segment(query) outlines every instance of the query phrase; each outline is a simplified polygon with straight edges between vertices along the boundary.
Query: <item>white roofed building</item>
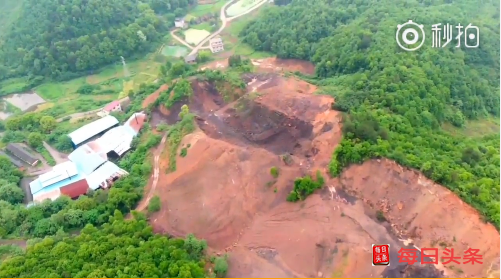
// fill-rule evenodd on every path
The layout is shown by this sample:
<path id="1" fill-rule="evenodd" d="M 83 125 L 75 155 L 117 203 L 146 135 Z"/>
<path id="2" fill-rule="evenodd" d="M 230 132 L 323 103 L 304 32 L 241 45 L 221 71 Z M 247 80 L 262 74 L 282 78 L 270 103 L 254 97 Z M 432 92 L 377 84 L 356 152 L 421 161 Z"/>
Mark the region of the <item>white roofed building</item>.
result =
<path id="1" fill-rule="evenodd" d="M 81 145 L 102 134 L 112 128 L 119 125 L 119 121 L 114 117 L 109 115 L 102 118 L 81 127 L 68 135 L 72 141 L 75 148 Z"/>

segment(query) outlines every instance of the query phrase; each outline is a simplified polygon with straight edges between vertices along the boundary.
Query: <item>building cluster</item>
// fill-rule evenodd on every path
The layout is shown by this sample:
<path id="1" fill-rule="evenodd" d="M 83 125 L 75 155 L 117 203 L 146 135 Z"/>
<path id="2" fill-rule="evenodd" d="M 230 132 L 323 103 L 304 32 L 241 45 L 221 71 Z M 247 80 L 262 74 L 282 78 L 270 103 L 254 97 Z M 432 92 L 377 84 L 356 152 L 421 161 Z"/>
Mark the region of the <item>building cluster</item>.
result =
<path id="1" fill-rule="evenodd" d="M 108 115 L 84 126 L 69 134 L 75 150 L 67 156 L 69 160 L 53 167 L 51 171 L 41 175 L 29 184 L 34 203 L 48 199 L 53 200 L 64 194 L 73 198 L 86 194 L 89 190 L 107 189 L 119 178 L 128 173 L 109 160 L 119 158 L 131 149 L 132 139 L 137 136 L 147 119 L 146 115 L 142 112 L 133 114 L 123 125 L 119 125 L 119 121 L 115 117 Z"/>

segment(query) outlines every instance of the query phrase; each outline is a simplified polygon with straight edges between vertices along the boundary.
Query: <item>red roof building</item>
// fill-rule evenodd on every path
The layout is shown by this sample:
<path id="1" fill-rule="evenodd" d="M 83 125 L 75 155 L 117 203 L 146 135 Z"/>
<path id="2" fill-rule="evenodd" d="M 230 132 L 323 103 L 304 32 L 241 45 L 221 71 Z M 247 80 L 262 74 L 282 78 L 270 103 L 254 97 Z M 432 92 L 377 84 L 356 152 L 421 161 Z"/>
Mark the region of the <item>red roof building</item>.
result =
<path id="1" fill-rule="evenodd" d="M 103 108 L 103 110 L 109 112 L 107 113 L 114 111 L 121 111 L 121 106 L 119 101 L 113 101 L 113 102 L 107 105 Z"/>

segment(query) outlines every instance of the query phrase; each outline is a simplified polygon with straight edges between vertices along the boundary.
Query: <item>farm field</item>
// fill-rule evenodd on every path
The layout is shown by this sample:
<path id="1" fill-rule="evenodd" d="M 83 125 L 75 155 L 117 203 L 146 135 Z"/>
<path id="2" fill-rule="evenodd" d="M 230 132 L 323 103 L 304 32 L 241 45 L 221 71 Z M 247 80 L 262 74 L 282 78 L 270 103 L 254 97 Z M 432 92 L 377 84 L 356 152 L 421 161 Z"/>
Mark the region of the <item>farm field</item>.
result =
<path id="1" fill-rule="evenodd" d="M 241 14 L 252 8 L 256 4 L 260 2 L 261 1 L 255 0 L 241 0 L 229 6 L 226 11 L 226 14 L 230 17 L 236 16 Z"/>
<path id="2" fill-rule="evenodd" d="M 220 0 L 212 4 L 205 4 L 197 5 L 193 10 L 189 12 L 188 17 L 199 17 L 207 14 L 214 13 L 219 13 L 220 10 L 224 5 L 227 1 L 223 0 Z"/>
<path id="3" fill-rule="evenodd" d="M 193 29 L 191 28 L 185 31 L 184 30 L 185 40 L 187 43 L 197 45 L 207 37 L 210 35 L 210 32 L 203 30 Z"/>
<path id="4" fill-rule="evenodd" d="M 188 53 L 189 52 L 187 48 L 186 47 L 178 46 L 164 46 L 161 51 L 161 54 L 167 57 L 182 57 Z"/>
<path id="5" fill-rule="evenodd" d="M 205 30 L 209 32 L 213 32 L 216 28 L 215 25 L 208 22 L 204 22 L 199 24 L 190 26 L 191 28 L 199 30 Z"/>

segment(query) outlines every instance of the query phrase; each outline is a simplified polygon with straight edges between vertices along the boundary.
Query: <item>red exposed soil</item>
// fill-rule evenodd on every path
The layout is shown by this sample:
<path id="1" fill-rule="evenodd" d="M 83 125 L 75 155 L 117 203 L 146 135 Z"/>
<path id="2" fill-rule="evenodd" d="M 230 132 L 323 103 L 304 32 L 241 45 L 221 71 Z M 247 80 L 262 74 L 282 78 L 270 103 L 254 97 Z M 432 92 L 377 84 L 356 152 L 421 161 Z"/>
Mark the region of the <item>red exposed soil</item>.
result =
<path id="1" fill-rule="evenodd" d="M 166 84 L 164 84 L 156 91 L 147 97 L 143 102 L 142 107 L 145 108 L 149 105 L 155 102 L 158 97 L 159 97 L 160 93 L 165 91 L 168 89 L 168 85 Z"/>
<path id="2" fill-rule="evenodd" d="M 284 71 L 295 72 L 297 71 L 302 73 L 311 75 L 315 73 L 315 66 L 311 63 L 307 61 L 292 59 L 268 58 L 264 59 L 253 59 L 252 63 L 256 66 L 262 71 Z"/>
<path id="3" fill-rule="evenodd" d="M 476 212 L 442 187 L 429 182 L 414 171 L 404 169 L 389 160 L 373 161 L 348 168 L 339 179 L 329 179 L 325 171 L 334 150 L 341 139 L 340 114 L 330 109 L 333 98 L 312 94 L 316 88 L 302 81 L 270 74 L 247 75 L 243 78 L 248 82 L 248 94 L 236 101 L 227 105 L 212 85 L 203 82 L 193 81 L 194 95 L 188 105 L 198 116 L 197 121 L 200 129 L 184 138 L 181 145 L 188 148 L 187 157 L 177 157 L 177 171 L 166 174 L 168 153 L 160 155 L 160 171 L 156 192 L 162 199 L 162 210 L 152 216 L 151 221 L 155 231 L 180 236 L 190 233 L 207 240 L 211 248 L 230 255 L 229 277 L 380 277 L 383 273 L 404 274 L 411 272 L 398 265 L 371 268 L 371 245 L 375 243 L 390 243 L 393 258 L 397 251 L 408 244 L 400 240 L 411 238 L 416 246 L 424 248 L 444 241 L 461 255 L 467 246 L 481 250 L 485 264 L 472 266 L 437 267 L 450 276 L 485 276 L 489 273 L 499 277 L 499 264 L 492 268 L 490 263 L 499 262 L 499 234 L 492 226 L 483 223 Z M 299 203 L 287 203 L 286 199 L 296 177 L 314 173 L 319 169 L 325 177 L 326 187 Z M 168 114 L 158 115 L 168 122 L 176 121 L 181 104 L 176 104 Z M 376 221 L 376 210 L 382 210 L 390 223 Z M 275 180 L 268 171 L 275 165 L 280 169 L 280 176 Z M 286 165 L 284 157 L 287 152 L 291 159 Z"/>
<path id="4" fill-rule="evenodd" d="M 286 71 L 291 72 L 295 72 L 297 71 L 306 74 L 311 75 L 315 73 L 315 68 L 313 64 L 309 62 L 300 60 L 292 59 L 267 58 L 263 59 L 253 59 L 251 60 L 254 66 L 261 72 L 281 72 Z M 200 67 L 200 69 L 217 69 L 222 70 L 228 67 L 228 59 L 222 59 L 220 60 L 213 61 Z"/>

